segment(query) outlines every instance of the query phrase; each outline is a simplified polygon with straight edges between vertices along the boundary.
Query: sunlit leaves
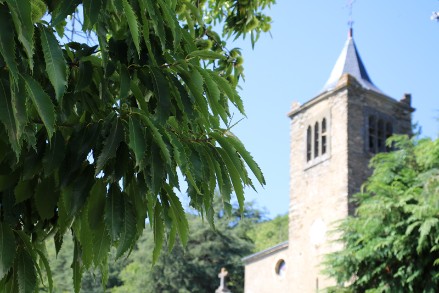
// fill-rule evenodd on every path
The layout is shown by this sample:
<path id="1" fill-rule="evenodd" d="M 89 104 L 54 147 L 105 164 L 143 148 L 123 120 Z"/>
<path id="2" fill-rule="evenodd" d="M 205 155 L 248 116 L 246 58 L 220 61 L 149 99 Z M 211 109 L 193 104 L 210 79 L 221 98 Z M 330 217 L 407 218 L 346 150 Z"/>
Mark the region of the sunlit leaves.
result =
<path id="1" fill-rule="evenodd" d="M 227 50 L 225 41 L 203 21 L 223 18 L 211 10 L 214 2 L 210 0 L 203 6 L 184 1 L 125 0 L 121 1 L 88 0 L 60 1 L 0 0 L 0 132 L 4 135 L 0 141 L 0 223 L 1 229 L 0 290 L 27 292 L 38 290 L 42 286 L 52 291 L 51 271 L 45 255 L 44 242 L 54 240 L 57 253 L 61 249 L 65 233 L 71 233 L 75 243 L 72 264 L 72 290 L 79 292 L 83 270 L 99 268 L 104 284 L 108 278 L 108 253 L 111 247 L 117 247 L 117 258 L 130 252 L 148 221 L 152 227 L 156 246 L 152 255 L 155 262 L 165 241 L 172 248 L 178 237 L 183 244 L 188 240 L 189 228 L 182 204 L 175 192 L 187 184 L 187 194 L 193 207 L 213 225 L 213 193 L 219 188 L 225 210 L 230 210 L 230 202 L 235 192 L 242 207 L 244 186 L 252 186 L 246 167 L 252 171 L 260 183 L 264 184 L 262 174 L 253 159 L 240 142 L 230 132 L 233 105 L 242 113 L 243 107 L 236 89 L 242 73 L 239 50 Z M 272 0 L 259 0 L 253 3 L 251 13 Z M 218 7 L 231 4 L 227 1 L 218 3 Z M 5 256 L 6 249 L 13 252 Z"/>
<path id="2" fill-rule="evenodd" d="M 64 93 L 67 83 L 67 69 L 65 60 L 61 49 L 52 31 L 50 31 L 42 25 L 39 31 L 41 36 L 41 43 L 43 50 L 46 66 L 46 71 L 51 82 L 55 90 L 57 100 L 60 101 Z"/>

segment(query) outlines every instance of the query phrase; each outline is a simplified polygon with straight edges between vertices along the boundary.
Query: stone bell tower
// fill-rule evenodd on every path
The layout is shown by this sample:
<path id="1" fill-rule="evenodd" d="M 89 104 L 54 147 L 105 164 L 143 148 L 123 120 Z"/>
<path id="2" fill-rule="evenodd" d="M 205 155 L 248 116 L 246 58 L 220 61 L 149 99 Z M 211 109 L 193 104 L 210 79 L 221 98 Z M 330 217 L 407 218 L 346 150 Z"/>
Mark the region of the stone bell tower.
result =
<path id="1" fill-rule="evenodd" d="M 360 190 L 361 185 L 372 172 L 368 167 L 369 161 L 374 154 L 389 150 L 385 143 L 387 137 L 395 133 L 411 133 L 411 114 L 414 110 L 411 106 L 411 97 L 406 93 L 400 102 L 388 96 L 375 86 L 368 75 L 356 48 L 351 29 L 344 47 L 326 84 L 320 94 L 302 105 L 295 103 L 289 115 L 291 119 L 290 186 L 289 240 L 287 268 L 288 292 L 315 292 L 335 283 L 321 274 L 323 254 L 343 248 L 338 244 L 331 242 L 336 236 L 328 233 L 332 228 L 335 221 L 342 219 L 355 211 L 349 200 L 352 195 Z"/>

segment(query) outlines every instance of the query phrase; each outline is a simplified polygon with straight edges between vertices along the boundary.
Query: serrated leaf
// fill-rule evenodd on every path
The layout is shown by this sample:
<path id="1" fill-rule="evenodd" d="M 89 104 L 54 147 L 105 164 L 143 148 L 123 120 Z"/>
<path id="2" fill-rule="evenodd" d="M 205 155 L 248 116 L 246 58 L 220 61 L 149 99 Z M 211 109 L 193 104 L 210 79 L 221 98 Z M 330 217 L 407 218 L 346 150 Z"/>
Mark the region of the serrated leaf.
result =
<path id="1" fill-rule="evenodd" d="M 120 238 L 117 249 L 116 258 L 120 257 L 134 245 L 134 241 L 136 236 L 136 230 L 137 232 L 136 225 L 137 220 L 136 217 L 136 213 L 132 204 L 126 198 L 123 202 L 123 206 L 118 208 L 123 208 L 124 210 L 123 214 L 122 227 Z"/>
<path id="2" fill-rule="evenodd" d="M 46 177 L 51 175 L 62 163 L 65 156 L 65 145 L 64 138 L 61 132 L 57 131 L 53 136 L 50 144 L 46 148 L 42 162 L 43 164 L 44 173 Z"/>
<path id="3" fill-rule="evenodd" d="M 15 47 L 16 47 L 14 34 L 15 30 L 12 24 L 11 16 L 6 6 L 2 5 L 0 8 L 0 53 L 3 57 L 4 61 L 5 61 L 8 68 L 15 80 L 18 80 L 19 76 L 17 65 L 15 58 Z"/>
<path id="4" fill-rule="evenodd" d="M 58 200 L 59 194 L 55 189 L 55 182 L 53 177 L 48 177 L 37 184 L 35 191 L 35 196 L 34 196 L 36 208 L 39 214 L 42 219 L 51 219 L 54 215 Z"/>
<path id="5" fill-rule="evenodd" d="M 31 6 L 30 0 L 7 0 L 8 5 L 11 11 L 16 30 L 18 33 L 18 38 L 22 44 L 28 57 L 29 67 L 32 71 L 33 69 L 34 31 L 34 27 L 32 19 Z"/>
<path id="6" fill-rule="evenodd" d="M 26 83 L 26 89 L 33 103 L 33 104 L 46 128 L 48 136 L 50 140 L 54 132 L 55 122 L 55 117 L 54 106 L 50 98 L 47 94 L 42 88 L 40 84 L 31 77 L 29 76 L 23 76 Z"/>
<path id="7" fill-rule="evenodd" d="M 122 222 L 124 218 L 124 214 L 125 210 L 123 209 L 124 201 L 125 200 L 117 184 L 111 184 L 106 201 L 105 210 L 104 220 L 110 236 L 113 242 L 117 241 L 121 232 L 123 224 Z"/>
<path id="8" fill-rule="evenodd" d="M 46 253 L 39 249 L 35 249 L 38 254 L 42 263 L 43 263 L 47 277 L 48 281 L 49 288 L 49 292 L 52 292 L 53 290 L 53 280 L 52 273 Z"/>
<path id="9" fill-rule="evenodd" d="M 167 80 L 159 68 L 155 67 L 151 67 L 151 74 L 153 81 L 154 88 L 156 95 L 158 103 L 157 110 L 160 122 L 165 122 L 169 116 L 171 105 L 171 98 L 169 88 L 170 86 Z"/>
<path id="10" fill-rule="evenodd" d="M 79 71 L 77 81 L 75 87 L 75 92 L 79 92 L 85 89 L 92 83 L 93 79 L 92 80 L 93 74 L 93 66 L 91 62 L 92 61 L 80 61 L 79 64 Z"/>
<path id="11" fill-rule="evenodd" d="M 154 245 L 153 254 L 153 260 L 152 262 L 154 265 L 157 261 L 163 246 L 164 238 L 164 225 L 162 215 L 162 209 L 161 205 L 157 202 L 154 209 L 153 224 Z"/>
<path id="12" fill-rule="evenodd" d="M 17 132 L 17 137 L 21 140 L 22 135 L 26 133 L 26 125 L 28 121 L 28 117 L 26 107 L 26 92 L 24 80 L 20 78 L 14 83 L 10 83 L 11 93 L 11 102 L 15 120 Z M 27 138 L 28 145 L 32 145 Z M 25 139 L 27 137 L 25 134 Z"/>
<path id="13" fill-rule="evenodd" d="M 212 78 L 217 84 L 220 91 L 224 93 L 229 99 L 238 109 L 241 113 L 245 115 L 245 112 L 243 104 L 237 92 L 225 78 L 212 71 L 209 71 L 210 74 Z"/>
<path id="14" fill-rule="evenodd" d="M 75 293 L 79 293 L 81 288 L 81 282 L 83 273 L 82 254 L 81 248 L 79 243 L 77 239 L 75 237 L 74 239 L 74 247 L 73 260 L 71 266 L 73 273 L 72 277 L 73 279 L 74 289 Z"/>
<path id="15" fill-rule="evenodd" d="M 104 217 L 105 203 L 105 199 L 107 191 L 105 183 L 101 179 L 97 179 L 90 192 L 90 196 L 87 204 L 88 216 L 89 227 L 93 230 L 99 229 L 99 228 L 103 222 Z"/>
<path id="16" fill-rule="evenodd" d="M 241 212 L 243 212 L 244 206 L 244 197 L 243 186 L 241 180 L 241 176 L 239 172 L 236 168 L 235 164 L 231 158 L 230 158 L 228 153 L 223 149 L 221 148 L 217 148 L 217 150 L 220 154 L 226 166 L 235 191 Z"/>
<path id="17" fill-rule="evenodd" d="M 96 168 L 95 175 L 99 174 L 99 173 L 104 167 L 107 161 L 111 158 L 115 157 L 117 149 L 120 143 L 124 138 L 123 126 L 119 118 L 117 118 L 113 126 L 111 127 L 109 136 L 105 139 L 103 148 L 97 160 L 96 164 Z"/>
<path id="18" fill-rule="evenodd" d="M 100 266 L 101 263 L 107 261 L 108 254 L 110 249 L 111 241 L 106 229 L 105 229 L 104 225 L 100 225 L 100 227 L 93 232 L 93 262 L 95 266 Z"/>
<path id="19" fill-rule="evenodd" d="M 158 9 L 154 1 L 139 1 L 142 11 L 143 11 L 149 15 L 152 21 L 153 26 L 154 30 L 160 41 L 162 49 L 163 51 L 166 47 L 166 34 L 164 26 L 164 22 Z M 149 29 L 147 32 L 146 29 L 148 26 L 146 17 L 143 22 L 144 27 L 143 30 L 145 36 L 145 34 L 149 35 Z M 147 42 L 147 44 L 149 43 L 151 42 Z"/>
<path id="20" fill-rule="evenodd" d="M 205 84 L 206 85 L 207 95 L 209 102 L 210 108 L 211 108 L 214 115 L 220 115 L 221 118 L 225 124 L 228 124 L 228 118 L 226 110 L 223 106 L 221 106 L 219 102 L 220 100 L 220 95 L 221 93 L 216 83 L 212 78 L 207 69 L 198 68 L 198 70 L 202 76 Z"/>
<path id="21" fill-rule="evenodd" d="M 55 91 L 57 101 L 60 102 L 64 94 L 67 84 L 67 66 L 61 49 L 57 40 L 53 34 L 53 32 L 44 26 L 39 26 L 40 30 L 41 46 L 42 46 L 46 67 L 46 71 L 50 81 Z"/>
<path id="22" fill-rule="evenodd" d="M 51 23 L 52 27 L 55 27 L 61 24 L 65 20 L 68 15 L 72 15 L 75 11 L 78 5 L 81 4 L 82 0 L 71 0 L 67 1 L 57 1 L 54 10 L 52 14 L 52 18 Z"/>
<path id="23" fill-rule="evenodd" d="M 86 30 L 91 30 L 99 18 L 99 14 L 101 10 L 102 4 L 102 0 L 83 0 L 83 6 L 84 12 L 83 10 L 84 24 L 83 29 Z"/>
<path id="24" fill-rule="evenodd" d="M 157 128 L 152 122 L 147 115 L 136 109 L 132 110 L 138 114 L 140 119 L 143 120 L 147 127 L 151 130 L 153 137 L 154 141 L 156 142 L 160 149 L 163 159 L 165 160 L 167 164 L 171 164 L 171 157 L 168 149 L 166 143 L 165 143 L 161 134 Z"/>
<path id="25" fill-rule="evenodd" d="M 120 64 L 119 72 L 120 80 L 120 81 L 119 100 L 125 99 L 128 95 L 130 87 L 130 76 L 127 68 L 126 65 L 122 64 Z"/>
<path id="26" fill-rule="evenodd" d="M 33 189 L 32 182 L 29 180 L 20 180 L 16 186 L 14 190 L 15 198 L 15 203 L 17 204 L 26 200 L 30 198 L 33 194 Z"/>
<path id="27" fill-rule="evenodd" d="M 159 0 L 158 2 L 160 6 L 163 13 L 163 17 L 165 22 L 168 26 L 173 36 L 173 42 L 174 48 L 176 51 L 179 47 L 180 41 L 181 41 L 180 26 L 176 17 L 176 16 L 175 12 L 171 10 L 169 3 L 162 0 Z"/>
<path id="28" fill-rule="evenodd" d="M 129 147 L 133 150 L 135 157 L 136 162 L 136 166 L 142 167 L 143 163 L 146 154 L 147 146 L 144 130 L 136 116 L 131 116 L 129 119 Z"/>
<path id="29" fill-rule="evenodd" d="M 14 112 L 11 101 L 11 95 L 9 90 L 9 86 L 6 80 L 0 78 L 0 120 L 4 125 L 9 137 L 9 141 L 15 154 L 18 160 L 21 151 L 21 147 L 14 115 Z"/>
<path id="30" fill-rule="evenodd" d="M 133 41 L 139 55 L 140 55 L 140 43 L 139 34 L 138 23 L 137 18 L 131 6 L 128 2 L 127 0 L 122 0 L 123 9 L 125 13 L 124 16 L 126 17 Z"/>
<path id="31" fill-rule="evenodd" d="M 14 262 L 16 246 L 15 239 L 12 229 L 5 223 L 0 222 L 0 281 L 6 275 L 12 266 Z"/>
<path id="32" fill-rule="evenodd" d="M 183 246 L 185 246 L 188 240 L 189 226 L 185 212 L 183 207 L 180 201 L 171 187 L 167 184 L 165 184 L 165 188 L 170 204 L 171 211 L 172 213 L 172 217 L 174 221 L 173 225 L 176 225 L 178 233 L 180 237 Z"/>
<path id="33" fill-rule="evenodd" d="M 36 274 L 35 264 L 30 254 L 22 248 L 17 256 L 17 277 L 20 293 L 34 293 L 36 286 L 37 277 Z"/>
<path id="34" fill-rule="evenodd" d="M 203 94 L 204 90 L 203 83 L 203 79 L 201 75 L 195 67 L 193 67 L 188 71 L 180 67 L 179 70 L 179 74 L 189 89 L 191 94 L 195 99 L 194 107 L 201 115 L 204 119 L 205 123 L 207 123 L 209 114 L 208 107 L 206 99 Z"/>
<path id="35" fill-rule="evenodd" d="M 223 60 L 227 59 L 227 57 L 220 53 L 214 51 L 206 50 L 195 50 L 197 51 L 193 51 L 188 54 L 188 57 L 197 57 L 201 59 L 208 60 L 215 60 L 220 59 L 218 60 Z"/>

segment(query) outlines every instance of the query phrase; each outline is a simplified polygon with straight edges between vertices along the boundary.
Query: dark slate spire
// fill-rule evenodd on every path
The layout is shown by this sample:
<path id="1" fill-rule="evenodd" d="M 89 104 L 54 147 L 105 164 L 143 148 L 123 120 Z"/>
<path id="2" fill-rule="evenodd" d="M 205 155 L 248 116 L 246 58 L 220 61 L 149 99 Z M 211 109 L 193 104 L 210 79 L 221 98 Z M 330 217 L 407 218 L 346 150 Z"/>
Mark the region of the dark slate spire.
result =
<path id="1" fill-rule="evenodd" d="M 360 84 L 364 88 L 372 90 L 379 93 L 382 93 L 372 82 L 364 66 L 354 42 L 353 37 L 353 33 L 352 28 L 350 28 L 348 38 L 342 51 L 333 69 L 329 78 L 324 87 L 322 92 L 326 92 L 335 88 L 339 80 L 344 74 L 348 74 L 354 77 Z"/>

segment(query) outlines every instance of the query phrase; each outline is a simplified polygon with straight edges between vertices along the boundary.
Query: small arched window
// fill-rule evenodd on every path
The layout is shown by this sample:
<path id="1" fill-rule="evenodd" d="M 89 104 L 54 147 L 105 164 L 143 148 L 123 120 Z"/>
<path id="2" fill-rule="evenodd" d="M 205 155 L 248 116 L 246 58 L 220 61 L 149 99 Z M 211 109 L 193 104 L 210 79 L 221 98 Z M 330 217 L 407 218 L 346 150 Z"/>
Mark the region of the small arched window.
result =
<path id="1" fill-rule="evenodd" d="M 322 130 L 321 128 L 322 135 L 321 133 L 322 155 L 326 153 L 327 149 L 327 127 L 326 118 L 323 118 L 321 126 Z"/>
<path id="2" fill-rule="evenodd" d="M 317 121 L 314 126 L 314 157 L 318 157 L 319 155 L 319 124 Z"/>
<path id="3" fill-rule="evenodd" d="M 306 146 L 306 151 L 307 161 L 310 161 L 312 157 L 312 133 L 311 126 L 308 126 L 307 131 L 307 136 L 306 141 L 307 139 Z"/>

